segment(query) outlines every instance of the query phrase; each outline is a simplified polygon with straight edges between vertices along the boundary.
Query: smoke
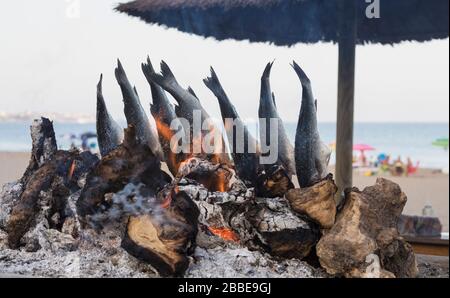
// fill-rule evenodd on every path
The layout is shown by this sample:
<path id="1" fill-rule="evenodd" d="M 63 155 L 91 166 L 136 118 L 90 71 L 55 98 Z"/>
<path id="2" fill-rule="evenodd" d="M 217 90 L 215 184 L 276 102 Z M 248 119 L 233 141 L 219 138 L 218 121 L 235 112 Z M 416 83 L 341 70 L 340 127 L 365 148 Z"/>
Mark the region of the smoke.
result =
<path id="1" fill-rule="evenodd" d="M 151 215 L 153 220 L 162 221 L 162 217 L 163 209 L 157 201 L 157 199 L 153 191 L 149 190 L 147 186 L 141 183 L 136 184 L 132 183 L 129 183 L 120 191 L 114 194 L 106 194 L 105 199 L 110 205 L 109 207 L 103 206 L 100 211 L 89 217 L 91 226 L 105 226 L 109 224 L 120 222 L 126 219 L 130 216 L 138 216 L 146 214 Z"/>

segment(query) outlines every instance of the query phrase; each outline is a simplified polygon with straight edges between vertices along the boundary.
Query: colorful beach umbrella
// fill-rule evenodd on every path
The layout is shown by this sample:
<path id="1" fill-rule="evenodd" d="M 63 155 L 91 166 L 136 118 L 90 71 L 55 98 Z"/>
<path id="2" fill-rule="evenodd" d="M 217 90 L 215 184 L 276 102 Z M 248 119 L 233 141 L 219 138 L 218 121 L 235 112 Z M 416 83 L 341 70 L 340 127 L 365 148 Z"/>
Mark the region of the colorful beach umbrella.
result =
<path id="1" fill-rule="evenodd" d="M 376 149 L 371 146 L 366 144 L 356 144 L 353 146 L 353 150 L 356 151 L 362 151 L 360 152 L 368 151 L 372 151 Z"/>
<path id="2" fill-rule="evenodd" d="M 449 0 L 398 0 L 378 1 L 356 0 L 137 0 L 121 4 L 116 9 L 129 15 L 139 17 L 147 23 L 161 25 L 205 37 L 212 37 L 218 40 L 233 39 L 254 42 L 267 42 L 277 45 L 289 46 L 299 43 L 331 42 L 339 44 L 337 121 L 336 138 L 336 182 L 341 190 L 352 186 L 352 166 L 354 91 L 355 48 L 357 44 L 363 45 L 367 43 L 393 44 L 405 41 L 417 41 L 422 42 L 434 39 L 443 39 L 449 37 Z"/>
<path id="3" fill-rule="evenodd" d="M 449 139 L 447 138 L 438 138 L 440 139 L 436 139 L 432 144 L 433 146 L 440 147 L 446 150 L 449 148 Z"/>

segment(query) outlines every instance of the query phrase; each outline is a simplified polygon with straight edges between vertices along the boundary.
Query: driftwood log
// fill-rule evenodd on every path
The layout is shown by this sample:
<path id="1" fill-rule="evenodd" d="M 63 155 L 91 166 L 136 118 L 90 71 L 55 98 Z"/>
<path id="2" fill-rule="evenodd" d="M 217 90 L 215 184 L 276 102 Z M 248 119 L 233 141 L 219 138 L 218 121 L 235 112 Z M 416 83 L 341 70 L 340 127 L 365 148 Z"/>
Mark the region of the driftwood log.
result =
<path id="1" fill-rule="evenodd" d="M 12 210 L 6 226 L 8 234 L 8 243 L 11 248 L 17 248 L 23 235 L 33 226 L 36 215 L 44 209 L 47 209 L 45 216 L 48 220 L 51 228 L 61 229 L 66 218 L 65 209 L 68 197 L 73 193 L 80 189 L 80 181 L 83 177 L 94 165 L 98 161 L 97 157 L 88 152 L 81 153 L 77 150 L 67 151 L 56 151 L 56 141 L 52 123 L 47 119 L 43 118 L 40 120 L 35 120 L 31 128 L 31 133 L 33 146 L 29 165 L 24 175 L 20 181 L 24 184 L 24 190 Z M 46 206 L 41 206 L 42 194 L 49 191 L 51 192 L 51 200 L 46 202 Z"/>
<path id="2" fill-rule="evenodd" d="M 33 173 L 56 153 L 57 149 L 57 145 L 54 131 L 52 122 L 48 118 L 41 117 L 41 119 L 34 120 L 30 128 L 31 137 L 32 141 L 32 149 L 29 164 L 25 172 L 20 181 L 24 185 L 26 185 L 30 177 Z"/>
<path id="3" fill-rule="evenodd" d="M 149 263 L 163 276 L 182 276 L 188 267 L 189 263 L 188 255 L 192 254 L 195 247 L 195 240 L 197 235 L 198 219 L 199 211 L 197 207 L 185 193 L 174 193 L 169 197 L 165 198 L 160 204 L 155 204 L 148 213 L 137 216 L 131 216 L 128 221 L 126 234 L 122 242 L 122 247 L 132 255 L 139 259 Z"/>
<path id="4" fill-rule="evenodd" d="M 290 203 L 291 208 L 296 212 L 307 216 L 318 223 L 323 229 L 329 229 L 334 225 L 336 213 L 335 195 L 337 191 L 337 188 L 332 178 L 331 174 L 327 178 L 310 187 L 301 189 L 292 189 L 287 192 L 286 198 Z"/>
<path id="5" fill-rule="evenodd" d="M 376 184 L 361 191 L 354 189 L 346 193 L 345 202 L 342 209 L 338 215 L 335 225 L 322 237 L 317 245 L 317 253 L 321 265 L 330 274 L 351 277 L 413 277 L 417 275 L 417 268 L 414 254 L 412 248 L 399 234 L 397 230 L 397 222 L 407 200 L 406 196 L 397 184 L 382 178 L 378 178 Z"/>

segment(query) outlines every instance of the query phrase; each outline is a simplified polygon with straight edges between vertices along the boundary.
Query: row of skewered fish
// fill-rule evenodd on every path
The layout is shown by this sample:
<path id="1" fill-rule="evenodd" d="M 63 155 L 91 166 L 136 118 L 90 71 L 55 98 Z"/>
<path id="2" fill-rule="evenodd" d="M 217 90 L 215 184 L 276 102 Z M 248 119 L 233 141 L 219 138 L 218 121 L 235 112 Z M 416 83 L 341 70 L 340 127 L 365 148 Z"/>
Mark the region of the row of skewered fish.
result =
<path id="1" fill-rule="evenodd" d="M 152 100 L 150 107 L 150 116 L 155 119 L 151 122 L 142 105 L 136 89 L 130 84 L 120 60 L 114 72 L 123 96 L 124 112 L 128 125 L 134 125 L 139 142 L 146 143 L 157 157 L 166 162 L 170 171 L 176 175 L 180 163 L 188 157 L 196 140 L 204 140 L 209 137 L 209 141 L 222 147 L 214 154 L 209 154 L 208 158 L 217 162 L 232 163 L 241 179 L 250 184 L 254 183 L 258 172 L 268 166 L 275 164 L 282 166 L 290 177 L 296 174 L 301 188 L 311 186 L 326 176 L 331 151 L 320 139 L 317 124 L 317 103 L 314 98 L 310 80 L 300 66 L 294 61 L 292 66 L 299 78 L 302 88 L 301 105 L 294 147 L 288 139 L 282 120 L 278 114 L 276 100 L 270 84 L 270 74 L 273 62 L 267 64 L 261 78 L 261 90 L 258 114 L 261 124 L 259 142 L 251 135 L 222 86 L 212 66 L 210 76 L 204 79 L 204 83 L 212 92 L 218 100 L 230 149 L 225 151 L 225 144 L 221 132 L 214 124 L 195 93 L 189 86 L 186 90 L 179 84 L 167 63 L 161 61 L 161 74 L 155 71 L 149 58 L 142 65 L 142 70 L 151 88 Z M 97 136 L 101 155 L 105 155 L 119 145 L 123 138 L 123 130 L 108 112 L 102 92 L 102 75 L 97 87 Z M 182 144 L 174 141 L 174 135 L 188 141 L 191 150 L 179 150 Z M 195 132 L 193 123 L 197 117 L 204 123 L 209 123 L 201 130 Z M 275 149 L 276 157 L 268 164 L 261 163 L 262 157 L 271 153 Z M 168 99 L 167 92 L 175 99 L 177 104 L 173 105 Z M 274 148 L 270 141 L 275 141 L 276 147 Z"/>

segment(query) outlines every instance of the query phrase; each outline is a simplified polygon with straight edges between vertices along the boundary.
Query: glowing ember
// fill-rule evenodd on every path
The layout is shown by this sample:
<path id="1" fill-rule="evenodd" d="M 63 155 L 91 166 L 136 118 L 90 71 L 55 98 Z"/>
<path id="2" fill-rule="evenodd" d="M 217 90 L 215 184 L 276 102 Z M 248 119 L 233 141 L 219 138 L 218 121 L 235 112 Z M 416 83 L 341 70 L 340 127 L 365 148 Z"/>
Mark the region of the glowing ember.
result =
<path id="1" fill-rule="evenodd" d="M 161 205 L 162 208 L 166 209 L 170 206 L 172 199 L 171 195 L 168 195 L 164 200 Z"/>
<path id="2" fill-rule="evenodd" d="M 70 180 L 72 179 L 76 166 L 76 162 L 77 161 L 73 160 L 69 169 L 68 178 Z"/>
<path id="3" fill-rule="evenodd" d="M 235 232 L 234 232 L 230 229 L 226 228 L 222 228 L 208 227 L 209 230 L 215 235 L 227 241 L 239 242 L 239 237 L 237 236 Z"/>

